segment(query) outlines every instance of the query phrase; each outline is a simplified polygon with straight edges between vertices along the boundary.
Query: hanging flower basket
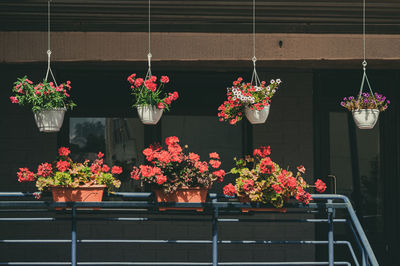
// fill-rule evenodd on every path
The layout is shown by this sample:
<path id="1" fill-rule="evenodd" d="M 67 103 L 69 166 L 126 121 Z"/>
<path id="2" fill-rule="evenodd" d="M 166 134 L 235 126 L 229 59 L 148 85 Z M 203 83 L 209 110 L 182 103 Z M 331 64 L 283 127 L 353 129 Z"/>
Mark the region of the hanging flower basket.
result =
<path id="1" fill-rule="evenodd" d="M 131 74 L 127 79 L 131 86 L 131 93 L 134 97 L 134 102 L 133 107 L 136 107 L 138 112 L 139 117 L 143 124 L 152 125 L 157 124 L 160 119 L 162 115 L 164 110 L 169 110 L 172 102 L 178 99 L 178 92 L 169 93 L 161 96 L 162 89 L 165 84 L 169 83 L 169 78 L 166 76 L 161 76 L 159 85 L 156 84 L 157 78 L 156 76 L 146 76 L 146 79 L 136 77 L 136 74 Z"/>
<path id="2" fill-rule="evenodd" d="M 34 116 L 36 124 L 39 129 L 40 132 L 56 132 L 60 131 L 64 119 L 64 115 L 66 111 L 66 108 L 55 108 L 57 109 L 47 110 L 42 110 L 38 112 L 34 112 Z"/>
<path id="3" fill-rule="evenodd" d="M 260 124 L 265 122 L 269 114 L 271 99 L 276 92 L 281 81 L 280 79 L 270 81 L 270 84 L 266 86 L 266 82 L 262 81 L 259 86 L 251 85 L 251 83 L 245 83 L 242 78 L 239 78 L 233 82 L 233 87 L 227 89 L 227 100 L 218 108 L 219 114 L 218 112 L 219 121 L 228 121 L 232 126 L 242 119 L 245 114 L 251 124 Z"/>
<path id="4" fill-rule="evenodd" d="M 154 125 L 158 123 L 161 118 L 164 109 L 160 109 L 153 105 L 138 105 L 137 108 L 138 115 L 142 123 L 148 125 Z"/>
<path id="5" fill-rule="evenodd" d="M 270 109 L 270 105 L 266 105 L 268 106 L 264 106 L 261 110 L 258 110 L 254 108 L 248 107 L 246 105 L 245 109 L 245 113 L 246 117 L 251 124 L 261 124 L 265 123 L 268 117 Z"/>
<path id="6" fill-rule="evenodd" d="M 352 112 L 353 118 L 358 128 L 363 129 L 372 129 L 375 125 L 378 120 L 379 114 L 379 110 L 377 109 L 362 109 L 358 110 L 353 110 Z"/>
<path id="7" fill-rule="evenodd" d="M 54 82 L 49 82 L 45 81 L 35 84 L 25 76 L 23 78 L 19 78 L 14 84 L 13 91 L 16 95 L 10 97 L 11 102 L 23 106 L 29 106 L 33 111 L 35 120 L 40 132 L 58 132 L 62 126 L 65 112 L 69 108 L 71 109 L 76 106 L 69 98 L 70 98 L 69 92 L 71 88 L 70 83 L 72 82 L 68 81 L 57 86 Z"/>
<path id="8" fill-rule="evenodd" d="M 206 202 L 207 195 L 208 191 L 208 188 L 202 187 L 191 187 L 193 188 L 186 187 L 182 187 L 171 193 L 167 193 L 161 189 L 155 189 L 154 191 L 155 197 L 157 202 L 168 202 L 189 203 L 202 203 Z M 187 208 L 165 207 L 159 207 L 159 211 L 172 210 L 177 210 L 181 209 L 190 210 L 203 211 L 204 208 L 201 207 L 197 208 Z"/>
<path id="9" fill-rule="evenodd" d="M 386 97 L 381 94 L 376 93 L 372 94 L 366 93 L 361 93 L 357 100 L 354 96 L 345 97 L 341 103 L 341 106 L 352 112 L 353 118 L 358 128 L 363 129 L 372 129 L 375 125 L 379 117 L 379 114 L 387 109 L 390 103 L 390 102 Z"/>

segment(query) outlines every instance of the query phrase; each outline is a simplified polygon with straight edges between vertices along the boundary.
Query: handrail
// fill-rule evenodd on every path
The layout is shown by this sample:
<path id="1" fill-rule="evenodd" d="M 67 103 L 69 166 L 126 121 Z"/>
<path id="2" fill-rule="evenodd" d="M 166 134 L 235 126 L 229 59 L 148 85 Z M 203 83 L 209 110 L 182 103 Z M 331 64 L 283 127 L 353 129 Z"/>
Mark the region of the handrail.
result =
<path id="1" fill-rule="evenodd" d="M 71 208 L 73 228 L 71 240 L 52 240 L 56 241 L 66 241 L 74 246 L 71 251 L 72 265 L 76 265 L 76 243 L 87 243 L 94 240 L 78 240 L 76 236 L 76 221 L 85 220 L 133 221 L 162 221 L 166 220 L 187 221 L 196 221 L 205 219 L 189 218 L 151 218 L 147 217 L 135 218 L 124 218 L 118 217 L 114 218 L 104 217 L 84 218 L 76 217 L 77 209 L 82 207 L 105 208 L 144 209 L 149 213 L 158 213 L 158 207 L 191 208 L 205 207 L 204 215 L 212 214 L 212 218 L 204 220 L 213 222 L 213 240 L 184 240 L 190 243 L 213 244 L 213 265 L 235 265 L 218 262 L 218 244 L 242 243 L 253 244 L 273 244 L 277 243 L 286 244 L 292 243 L 303 244 L 329 244 L 329 264 L 312 264 L 316 265 L 351 265 L 346 262 L 334 262 L 333 249 L 335 244 L 347 245 L 356 265 L 360 265 L 357 259 L 350 242 L 333 240 L 333 224 L 340 222 L 349 224 L 358 245 L 361 249 L 362 266 L 369 260 L 371 266 L 378 266 L 379 264 L 348 197 L 335 194 L 312 194 L 311 197 L 318 201 L 307 204 L 290 202 L 286 207 L 301 209 L 305 211 L 313 209 L 322 210 L 327 210 L 328 219 L 291 219 L 287 220 L 281 219 L 281 221 L 294 222 L 328 223 L 329 227 L 328 241 L 250 241 L 243 241 L 218 240 L 218 231 L 217 223 L 222 222 L 276 222 L 280 219 L 240 219 L 219 218 L 220 213 L 233 213 L 240 214 L 240 208 L 253 208 L 264 207 L 269 205 L 236 202 L 233 197 L 212 193 L 208 194 L 210 201 L 203 203 L 158 203 L 153 201 L 152 193 L 130 192 L 116 192 L 108 196 L 128 198 L 133 200 L 93 202 L 62 202 L 40 201 L 19 201 L 0 200 L 0 208 L 43 208 L 49 210 L 56 208 Z M 59 217 L 23 218 L 25 217 L 8 218 L 0 218 L 0 222 L 23 221 L 35 222 L 66 220 Z M 36 193 L 16 192 L 0 192 L 0 198 L 16 197 L 20 198 L 33 197 Z M 346 209 L 351 219 L 334 219 L 334 210 L 339 208 Z M 24 242 L 33 243 L 39 242 L 42 240 L 0 240 L 0 243 L 20 243 Z M 180 240 L 157 241 L 151 240 L 143 240 L 148 243 L 181 243 Z M 302 265 L 300 264 L 272 264 L 253 263 L 250 265 Z M 98 210 L 85 210 L 95 214 Z M 130 240 L 126 243 L 133 243 L 139 240 Z M 143 265 L 134 263 L 120 265 Z M 119 240 L 103 240 L 110 242 Z M 327 200 L 321 203 L 317 200 Z M 1 262 L 0 265 L 9 265 Z M 245 263 L 236 265 L 247 265 Z M 169 265 L 160 263 L 159 265 Z"/>

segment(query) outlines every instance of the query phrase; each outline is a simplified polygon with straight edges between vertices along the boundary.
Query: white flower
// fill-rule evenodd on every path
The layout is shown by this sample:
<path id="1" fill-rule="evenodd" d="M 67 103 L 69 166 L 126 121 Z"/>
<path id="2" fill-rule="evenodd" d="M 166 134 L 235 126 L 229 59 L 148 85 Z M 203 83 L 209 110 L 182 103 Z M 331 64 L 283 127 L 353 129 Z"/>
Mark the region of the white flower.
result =
<path id="1" fill-rule="evenodd" d="M 280 84 L 281 82 L 280 78 L 279 80 L 278 78 L 276 81 L 277 84 Z"/>
<path id="2" fill-rule="evenodd" d="M 273 91 L 272 89 L 272 93 L 275 93 L 276 92 L 275 88 Z"/>
<path id="3" fill-rule="evenodd" d="M 272 79 L 270 82 L 270 84 L 274 84 L 275 82 L 276 81 Z"/>
<path id="4" fill-rule="evenodd" d="M 268 86 L 266 87 L 267 91 L 270 91 L 270 86 Z"/>

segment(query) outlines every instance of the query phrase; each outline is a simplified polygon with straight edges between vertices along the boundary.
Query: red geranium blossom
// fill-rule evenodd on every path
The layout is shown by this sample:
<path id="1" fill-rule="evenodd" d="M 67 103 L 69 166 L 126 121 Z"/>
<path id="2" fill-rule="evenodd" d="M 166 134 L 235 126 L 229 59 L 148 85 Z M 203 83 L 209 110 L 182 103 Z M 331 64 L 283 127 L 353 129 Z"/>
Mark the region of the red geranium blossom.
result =
<path id="1" fill-rule="evenodd" d="M 156 176 L 156 178 L 157 182 L 156 180 L 157 184 L 158 184 L 160 185 L 166 182 L 167 181 L 167 177 L 164 175 L 160 175 L 162 174 Z"/>
<path id="2" fill-rule="evenodd" d="M 20 171 L 17 174 L 19 183 L 20 182 L 30 182 L 35 180 L 34 173 L 28 170 L 30 169 L 27 168 L 19 168 Z"/>
<path id="3" fill-rule="evenodd" d="M 160 82 L 161 81 L 163 83 L 168 83 L 169 81 L 169 77 L 167 76 L 161 76 Z"/>
<path id="4" fill-rule="evenodd" d="M 137 180 L 139 180 L 139 174 L 140 170 L 135 166 L 134 166 L 131 173 L 130 174 L 132 179 Z"/>
<path id="5" fill-rule="evenodd" d="M 197 154 L 190 152 L 189 153 L 189 159 L 195 162 L 196 162 L 200 160 L 200 156 Z"/>
<path id="6" fill-rule="evenodd" d="M 225 172 L 223 169 L 219 169 L 221 170 L 214 171 L 213 174 L 214 175 L 218 177 L 218 181 L 221 182 L 222 182 L 226 173 Z"/>
<path id="7" fill-rule="evenodd" d="M 220 158 L 219 154 L 215 152 L 211 153 L 209 155 L 210 158 L 219 160 Z"/>
<path id="8" fill-rule="evenodd" d="M 69 148 L 64 147 L 60 147 L 58 150 L 59 155 L 62 156 L 68 156 L 71 152 L 69 149 Z"/>
<path id="9" fill-rule="evenodd" d="M 97 156 L 98 156 L 99 160 L 101 158 L 103 158 L 104 154 L 105 153 L 99 152 Z"/>
<path id="10" fill-rule="evenodd" d="M 122 172 L 122 168 L 118 166 L 113 166 L 111 170 L 111 173 L 114 174 L 121 174 Z"/>
<path id="11" fill-rule="evenodd" d="M 52 168 L 51 164 L 47 163 L 43 163 L 38 166 L 38 168 L 37 175 L 40 176 L 45 177 L 50 176 L 53 172 L 52 173 Z"/>
<path id="12" fill-rule="evenodd" d="M 175 136 L 170 136 L 172 137 L 168 137 L 165 139 L 165 143 L 169 146 L 171 145 L 179 142 L 179 139 Z"/>
<path id="13" fill-rule="evenodd" d="M 223 193 L 227 196 L 235 196 L 236 192 L 235 186 L 230 183 L 228 185 L 224 186 L 223 191 Z"/>
<path id="14" fill-rule="evenodd" d="M 69 162 L 65 161 L 60 160 L 62 161 L 58 161 L 56 165 L 58 170 L 61 172 L 64 172 L 69 169 L 70 166 Z"/>
<path id="15" fill-rule="evenodd" d="M 327 186 L 326 185 L 322 180 L 318 179 L 317 180 L 315 183 L 316 190 L 321 193 L 322 193 L 326 190 Z"/>
<path id="16" fill-rule="evenodd" d="M 217 160 L 210 160 L 209 163 L 213 168 L 219 168 L 221 164 L 221 162 Z"/>

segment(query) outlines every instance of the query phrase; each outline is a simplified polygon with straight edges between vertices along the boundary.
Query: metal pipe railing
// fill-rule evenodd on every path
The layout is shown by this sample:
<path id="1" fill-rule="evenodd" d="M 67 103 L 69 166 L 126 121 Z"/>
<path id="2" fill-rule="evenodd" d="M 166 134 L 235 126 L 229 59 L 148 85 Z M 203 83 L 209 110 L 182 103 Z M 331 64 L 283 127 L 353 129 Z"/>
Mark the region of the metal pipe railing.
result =
<path id="1" fill-rule="evenodd" d="M 348 262 L 335 262 L 334 249 L 335 245 L 346 245 L 356 266 L 360 265 L 356 254 L 350 242 L 334 240 L 334 223 L 343 223 L 349 225 L 361 254 L 361 265 L 365 266 L 368 262 L 374 266 L 379 265 L 361 225 L 348 198 L 342 195 L 330 195 L 324 194 L 311 196 L 317 200 L 322 200 L 326 202 L 314 202 L 307 205 L 300 203 L 287 203 L 288 210 L 301 210 L 305 213 L 313 209 L 327 215 L 327 219 L 277 219 L 237 218 L 219 218 L 221 214 L 239 215 L 248 217 L 249 215 L 241 214 L 241 208 L 253 208 L 264 207 L 266 205 L 235 202 L 230 198 L 222 195 L 210 194 L 208 203 L 157 203 L 152 200 L 152 193 L 128 193 L 122 192 L 111 195 L 126 198 L 131 198 L 131 201 L 77 202 L 58 202 L 60 203 L 41 201 L 0 201 L 1 215 L 7 212 L 14 213 L 19 210 L 23 211 L 28 208 L 33 211 L 41 207 L 43 211 L 52 211 L 56 208 L 63 208 L 62 212 L 70 217 L 0 217 L 0 222 L 11 222 L 15 221 L 32 222 L 51 222 L 71 220 L 71 240 L 53 239 L 32 239 L 18 240 L 6 239 L 0 240 L 1 244 L 14 243 L 71 243 L 71 262 L 67 263 L 61 262 L 37 262 L 25 262 L 21 264 L 17 262 L 0 262 L 1 265 L 129 265 L 264 265 L 352 265 Z M 212 244 L 212 262 L 208 263 L 186 262 L 182 263 L 174 262 L 117 262 L 81 262 L 77 261 L 77 243 L 140 243 L 163 244 Z M 212 235 L 211 240 L 129 240 L 107 239 L 77 239 L 77 225 L 78 221 L 127 221 L 136 222 L 151 221 L 212 222 Z M 258 240 L 218 240 L 218 223 L 231 223 L 233 222 L 273 222 L 324 223 L 328 224 L 328 241 L 280 241 Z M 308 244 L 319 245 L 328 244 L 328 262 L 218 262 L 218 248 L 220 244 L 226 245 L 231 244 L 260 244 L 264 245 L 281 244 L 294 244 L 299 245 Z M 119 209 L 114 212 L 125 210 L 141 210 L 141 214 L 181 214 L 198 216 L 196 218 L 130 217 L 96 217 L 96 214 L 111 209 Z M 204 213 L 186 211 L 162 212 L 157 211 L 159 207 L 190 208 L 204 207 Z M 34 193 L 8 192 L 0 192 L 0 197 L 32 197 Z M 335 219 L 335 209 L 346 209 L 350 219 Z M 91 217 L 78 217 L 77 213 L 85 213 Z M 83 210 L 79 208 L 96 208 L 96 210 Z"/>

